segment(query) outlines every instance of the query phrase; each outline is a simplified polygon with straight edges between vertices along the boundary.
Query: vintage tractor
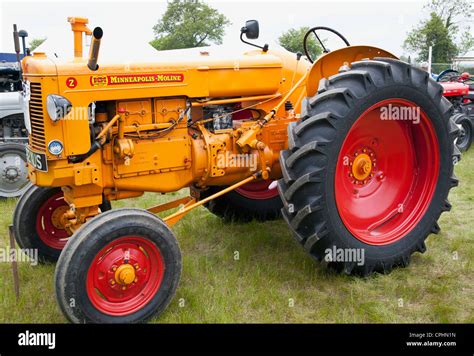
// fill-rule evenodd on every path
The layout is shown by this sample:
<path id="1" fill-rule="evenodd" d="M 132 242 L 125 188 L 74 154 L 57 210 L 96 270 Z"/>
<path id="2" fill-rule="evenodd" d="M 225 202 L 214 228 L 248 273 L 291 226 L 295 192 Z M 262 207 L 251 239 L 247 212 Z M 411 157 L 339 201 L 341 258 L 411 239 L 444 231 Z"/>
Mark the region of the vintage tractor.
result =
<path id="1" fill-rule="evenodd" d="M 180 52 L 156 62 L 98 63 L 99 46 L 103 33 L 99 27 L 90 32 L 85 18 L 69 18 L 74 34 L 74 61 L 64 62 L 37 52 L 22 61 L 30 115 L 26 119 L 29 136 L 28 156 L 30 180 L 35 184 L 19 201 L 14 214 L 14 232 L 21 247 L 38 249 L 42 260 L 57 261 L 55 278 L 57 299 L 63 313 L 71 322 L 141 322 L 164 311 L 175 293 L 181 273 L 180 248 L 171 227 L 193 209 L 204 204 L 213 213 L 228 220 L 275 219 L 282 215 L 299 244 L 313 257 L 336 271 L 363 276 L 376 272 L 387 273 L 395 267 L 408 265 L 412 253 L 425 251 L 425 237 L 440 230 L 437 221 L 441 213 L 449 210 L 448 191 L 459 183 L 453 174 L 453 156 L 460 155 L 453 143 L 460 129 L 451 120 L 451 105 L 442 95 L 442 88 L 427 73 L 399 60 L 383 49 L 366 46 L 352 46 L 340 35 L 347 47 L 325 53 L 317 60 L 248 42 L 258 38 L 258 22 L 251 20 L 242 29 L 240 38 L 258 48 L 234 57 L 215 56 L 210 49 L 190 55 Z M 140 196 L 145 192 L 168 193 L 188 187 L 191 195 L 146 210 L 131 208 L 110 210 L 110 201 Z M 364 262 L 328 257 L 329 250 L 364 250 Z M 82 59 L 83 34 L 93 35 L 88 59 Z M 176 209 L 162 220 L 154 214 Z M 309 34 L 318 36 L 314 27 Z"/>
<path id="2" fill-rule="evenodd" d="M 456 141 L 456 145 L 460 151 L 467 151 L 470 147 L 473 139 L 474 123 L 474 81 L 467 72 L 461 73 L 455 70 L 449 69 L 442 72 L 436 79 L 443 87 L 444 91 L 444 96 L 453 104 L 453 120 L 460 128 L 460 134 Z"/>
<path id="3" fill-rule="evenodd" d="M 4 53 L 3 55 L 7 55 L 7 60 L 0 62 L 0 198 L 12 198 L 21 196 L 27 190 L 31 184 L 28 179 L 25 146 L 28 140 L 27 131 L 24 125 L 23 110 L 22 84 L 20 58 L 20 37 L 23 45 L 23 56 L 27 55 L 28 50 L 25 43 L 28 33 L 24 30 L 17 31 L 16 24 L 14 27 L 15 41 L 16 62 L 13 61 L 15 54 Z"/>

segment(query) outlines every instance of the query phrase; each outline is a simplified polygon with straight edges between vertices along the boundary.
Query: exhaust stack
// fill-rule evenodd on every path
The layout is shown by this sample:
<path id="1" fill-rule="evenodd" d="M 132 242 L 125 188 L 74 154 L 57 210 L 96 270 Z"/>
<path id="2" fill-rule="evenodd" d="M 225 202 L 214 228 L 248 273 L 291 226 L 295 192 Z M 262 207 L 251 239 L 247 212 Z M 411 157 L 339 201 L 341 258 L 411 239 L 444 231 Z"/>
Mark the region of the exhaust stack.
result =
<path id="1" fill-rule="evenodd" d="M 88 63 L 87 65 L 90 70 L 95 71 L 99 68 L 98 64 L 97 64 L 100 46 L 102 35 L 103 37 L 103 31 L 100 27 L 96 27 L 93 31 L 92 36 L 92 40 L 90 48 L 89 58 Z"/>
<path id="2" fill-rule="evenodd" d="M 14 46 L 17 59 L 17 62 L 20 62 L 20 46 L 19 37 L 19 33 L 17 29 L 17 25 L 15 23 L 13 26 L 13 30 Z"/>

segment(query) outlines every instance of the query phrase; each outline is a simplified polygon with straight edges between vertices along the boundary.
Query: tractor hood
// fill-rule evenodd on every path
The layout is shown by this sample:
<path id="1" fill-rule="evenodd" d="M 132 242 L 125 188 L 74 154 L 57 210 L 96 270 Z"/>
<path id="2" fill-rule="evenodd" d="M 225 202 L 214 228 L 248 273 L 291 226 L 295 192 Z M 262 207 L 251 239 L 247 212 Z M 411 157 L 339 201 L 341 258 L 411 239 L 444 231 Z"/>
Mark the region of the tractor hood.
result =
<path id="1" fill-rule="evenodd" d="M 231 56 L 206 49 L 194 49 L 157 52 L 162 56 L 157 60 L 146 62 L 132 62 L 118 63 L 101 61 L 99 56 L 99 68 L 95 71 L 88 69 L 86 58 L 76 58 L 70 61 L 49 57 L 42 53 L 35 52 L 33 56 L 27 57 L 22 62 L 25 78 L 52 76 L 58 78 L 59 91 L 64 92 L 72 90 L 101 90 L 105 88 L 124 89 L 138 88 L 142 89 L 149 88 L 159 90 L 154 96 L 161 96 L 183 95 L 191 97 L 257 95 L 274 94 L 278 89 L 282 80 L 284 64 L 294 63 L 294 55 L 284 51 L 270 51 L 266 53 L 258 50 L 245 52 L 239 55 Z M 167 88 L 166 92 L 161 93 L 163 88 Z"/>

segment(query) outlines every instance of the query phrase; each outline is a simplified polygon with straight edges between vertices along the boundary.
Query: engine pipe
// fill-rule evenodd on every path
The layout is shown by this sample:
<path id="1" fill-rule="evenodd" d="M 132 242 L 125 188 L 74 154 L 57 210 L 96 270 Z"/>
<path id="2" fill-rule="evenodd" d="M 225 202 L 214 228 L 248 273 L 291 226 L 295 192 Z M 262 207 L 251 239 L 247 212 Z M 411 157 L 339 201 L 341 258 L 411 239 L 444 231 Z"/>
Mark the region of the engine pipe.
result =
<path id="1" fill-rule="evenodd" d="M 71 24 L 71 28 L 74 34 L 74 56 L 77 58 L 82 58 L 83 48 L 82 42 L 84 32 L 87 35 L 91 35 L 91 30 L 87 27 L 88 19 L 79 17 L 68 17 L 68 22 Z"/>
<path id="2" fill-rule="evenodd" d="M 98 64 L 97 64 L 100 46 L 101 39 L 103 35 L 103 31 L 100 27 L 96 27 L 93 31 L 92 36 L 92 42 L 90 48 L 89 58 L 88 63 L 87 65 L 90 70 L 95 71 L 99 68 Z"/>

